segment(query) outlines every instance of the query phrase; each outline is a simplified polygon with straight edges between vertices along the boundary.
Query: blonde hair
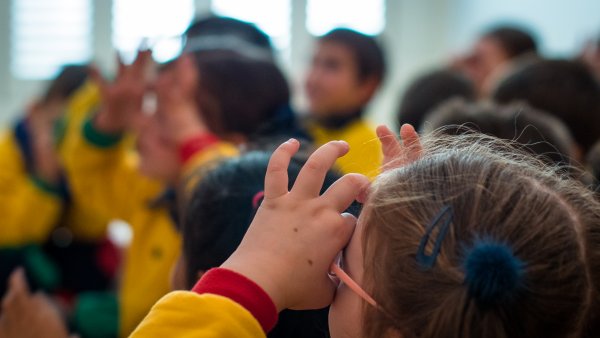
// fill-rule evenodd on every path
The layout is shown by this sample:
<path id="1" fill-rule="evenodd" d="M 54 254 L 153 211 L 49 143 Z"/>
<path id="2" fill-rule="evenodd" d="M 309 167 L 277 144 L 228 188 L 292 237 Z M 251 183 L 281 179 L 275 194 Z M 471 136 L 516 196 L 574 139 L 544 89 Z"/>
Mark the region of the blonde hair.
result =
<path id="1" fill-rule="evenodd" d="M 587 232 L 600 222 L 600 206 L 591 193 L 577 181 L 570 179 L 563 168 L 547 166 L 544 162 L 517 149 L 515 144 L 480 134 L 449 136 L 434 132 L 423 139 L 424 157 L 408 165 L 385 172 L 375 182 L 364 211 L 365 233 L 363 242 L 365 286 L 382 309 L 365 308 L 364 329 L 367 336 L 381 336 L 390 331 L 398 332 L 404 337 L 567 337 L 581 334 L 594 296 L 587 258 Z M 440 211 L 452 209 L 451 221 L 444 236 L 442 229 L 432 229 L 430 223 Z M 435 259 L 434 266 L 428 267 L 418 263 L 418 247 L 422 243 Z M 493 257 L 482 257 L 481 247 L 491 248 Z M 438 240 L 440 244 L 439 255 L 431 251 Z M 430 241 L 423 240 L 431 232 Z"/>

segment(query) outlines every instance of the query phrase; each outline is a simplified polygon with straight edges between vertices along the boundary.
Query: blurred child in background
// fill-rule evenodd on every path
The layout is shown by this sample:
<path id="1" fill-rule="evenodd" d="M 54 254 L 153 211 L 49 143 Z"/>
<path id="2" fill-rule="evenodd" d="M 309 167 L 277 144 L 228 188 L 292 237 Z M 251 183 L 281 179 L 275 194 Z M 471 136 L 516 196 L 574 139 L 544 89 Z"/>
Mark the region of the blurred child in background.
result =
<path id="1" fill-rule="evenodd" d="M 380 151 L 373 129 L 365 120 L 364 116 L 366 107 L 384 80 L 386 70 L 384 54 L 381 48 L 374 38 L 349 29 L 338 28 L 320 37 L 309 69 L 306 76 L 305 87 L 309 108 L 309 132 L 318 146 L 332 140 L 346 140 L 351 146 L 351 153 L 338 161 L 337 166 L 343 172 L 357 172 L 373 177 L 377 174 L 379 163 L 381 162 Z"/>

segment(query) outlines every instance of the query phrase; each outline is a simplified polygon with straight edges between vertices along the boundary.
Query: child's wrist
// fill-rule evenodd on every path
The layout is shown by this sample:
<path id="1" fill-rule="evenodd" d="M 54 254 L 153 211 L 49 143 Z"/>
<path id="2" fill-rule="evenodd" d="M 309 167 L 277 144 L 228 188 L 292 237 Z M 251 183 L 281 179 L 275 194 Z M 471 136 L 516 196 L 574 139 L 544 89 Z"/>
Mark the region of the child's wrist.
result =
<path id="1" fill-rule="evenodd" d="M 206 272 L 191 291 L 201 294 L 212 294 L 222 296 L 228 298 L 242 306 L 251 313 L 254 318 L 258 321 L 265 332 L 269 332 L 275 325 L 277 321 L 277 308 L 270 296 L 259 284 L 247 277 L 235 271 L 225 268 L 215 268 Z"/>
<path id="2" fill-rule="evenodd" d="M 109 148 L 119 143 L 123 137 L 123 131 L 117 131 L 113 132 L 108 130 L 105 125 L 104 128 L 97 123 L 101 118 L 102 114 L 98 113 L 89 118 L 84 122 L 83 127 L 83 135 L 85 139 L 92 144 L 98 147 L 103 148 Z"/>
<path id="3" fill-rule="evenodd" d="M 191 158 L 196 154 L 209 147 L 219 142 L 219 138 L 215 135 L 206 131 L 205 133 L 199 133 L 186 138 L 179 147 L 179 157 L 182 164 L 184 164 Z"/>
<path id="4" fill-rule="evenodd" d="M 98 132 L 109 135 L 116 135 L 121 134 L 125 131 L 126 127 L 121 119 L 116 118 L 109 112 L 107 108 L 101 107 L 94 115 L 92 118 L 92 125 Z"/>

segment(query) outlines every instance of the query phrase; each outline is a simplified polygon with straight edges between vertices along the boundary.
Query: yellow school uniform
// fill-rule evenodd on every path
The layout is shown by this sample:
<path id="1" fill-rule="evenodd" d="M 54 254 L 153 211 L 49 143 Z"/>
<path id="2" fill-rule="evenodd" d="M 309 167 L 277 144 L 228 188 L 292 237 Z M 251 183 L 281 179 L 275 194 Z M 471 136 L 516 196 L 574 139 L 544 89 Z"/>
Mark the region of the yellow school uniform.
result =
<path id="1" fill-rule="evenodd" d="M 58 220 L 62 207 L 62 199 L 55 189 L 29 173 L 27 169 L 13 131 L 4 131 L 0 136 L 0 212 L 2 219 L 0 230 L 0 247 L 13 247 L 44 242 Z"/>
<path id="2" fill-rule="evenodd" d="M 350 147 L 349 153 L 337 160 L 336 167 L 343 173 L 359 173 L 373 179 L 379 174 L 379 170 L 382 160 L 381 146 L 373 127 L 362 119 L 357 118 L 340 128 L 327 128 L 315 123 L 309 125 L 309 131 L 317 146 L 322 145 L 330 141 L 339 140 L 346 141 Z"/>
<path id="3" fill-rule="evenodd" d="M 127 336 L 143 318 L 154 303 L 169 291 L 169 273 L 180 252 L 181 240 L 168 209 L 163 207 L 154 207 L 151 203 L 166 187 L 157 181 L 143 176 L 138 171 L 136 158 L 132 153 L 131 144 L 119 136 L 112 136 L 98 133 L 89 119 L 84 124 L 77 136 L 70 139 L 68 144 L 69 156 L 65 156 L 65 168 L 69 182 L 70 197 L 78 207 L 92 214 L 98 214 L 109 218 L 125 220 L 132 228 L 133 238 L 124 258 L 124 266 L 119 291 L 119 328 L 120 336 Z M 187 162 L 185 172 L 204 166 L 220 158 L 237 154 L 237 148 L 225 143 L 216 143 L 197 153 Z"/>
<path id="4" fill-rule="evenodd" d="M 232 300 L 222 296 L 211 294 L 199 294 L 187 291 L 177 291 L 169 294 L 164 297 L 154 306 L 149 314 L 131 336 L 131 338 L 162 337 L 187 338 L 222 337 L 234 337 L 245 338 L 266 336 L 259 323 L 248 310 Z"/>

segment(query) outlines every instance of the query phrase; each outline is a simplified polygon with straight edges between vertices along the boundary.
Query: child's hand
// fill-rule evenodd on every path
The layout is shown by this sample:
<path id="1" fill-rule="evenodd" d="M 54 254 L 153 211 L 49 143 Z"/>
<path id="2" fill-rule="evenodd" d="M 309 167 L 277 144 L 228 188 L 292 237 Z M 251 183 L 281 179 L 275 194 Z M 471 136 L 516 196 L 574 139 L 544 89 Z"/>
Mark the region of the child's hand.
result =
<path id="1" fill-rule="evenodd" d="M 348 242 L 353 232 L 356 220 L 353 216 L 342 213 L 355 199 L 362 189 L 368 185 L 368 178 L 358 174 L 347 174 L 332 185 L 322 196 L 318 196 L 326 174 L 337 159 L 348 152 L 349 146 L 344 141 L 333 141 L 322 146 L 311 155 L 299 174 L 292 189 L 288 192 L 288 177 L 287 170 L 291 157 L 298 151 L 299 143 L 295 140 L 290 140 L 277 148 L 270 160 L 265 180 L 265 197 L 240 246 L 222 266 L 242 274 L 254 281 L 264 289 L 271 297 L 279 312 L 285 308 L 304 309 L 323 308 L 332 302 L 335 286 L 328 276 L 329 268 L 335 257 Z"/>
<path id="2" fill-rule="evenodd" d="M 400 132 L 401 144 L 392 131 L 384 125 L 380 125 L 376 130 L 378 137 L 382 145 L 383 156 L 382 171 L 384 171 L 408 164 L 420 158 L 423 150 L 420 141 L 420 139 L 413 126 L 409 124 L 405 124 L 401 126 Z"/>
<path id="3" fill-rule="evenodd" d="M 112 83 L 106 80 L 101 74 L 97 68 L 92 67 L 90 70 L 90 75 L 94 82 L 99 86 L 101 99 L 101 107 L 94 121 L 94 126 L 99 130 L 106 133 L 119 133 L 124 131 L 129 128 L 134 115 L 140 113 L 142 109 L 142 101 L 149 79 L 147 79 L 147 70 L 152 61 L 150 50 L 139 51 L 134 62 L 128 66 L 118 60 L 119 65 L 116 79 Z"/>
<path id="4" fill-rule="evenodd" d="M 190 138 L 201 134 L 208 133 L 209 131 L 202 118 L 197 104 L 195 99 L 195 95 L 198 79 L 198 71 L 191 56 L 189 55 L 183 55 L 173 64 L 172 69 L 167 70 L 162 73 L 159 78 L 156 85 L 156 91 L 158 99 L 158 108 L 157 113 L 161 122 L 165 127 L 168 139 L 177 145 L 180 145 Z"/>
<path id="5" fill-rule="evenodd" d="M 413 126 L 409 124 L 405 124 L 401 126 L 400 133 L 401 143 L 392 131 L 387 126 L 383 125 L 378 126 L 376 130 L 377 135 L 382 146 L 383 160 L 381 167 L 381 172 L 406 165 L 420 158 L 423 151 L 420 141 L 420 139 Z M 367 199 L 368 189 L 365 189 L 357 198 L 358 203 L 364 203 Z"/>
<path id="6" fill-rule="evenodd" d="M 66 338 L 68 335 L 66 327 L 58 311 L 46 296 L 40 293 L 31 294 L 28 288 L 23 269 L 19 269 L 12 273 L 9 279 L 9 287 L 7 292 L 2 301 L 2 309 L 0 317 L 0 338 L 18 337 L 25 338 L 31 337 Z"/>

